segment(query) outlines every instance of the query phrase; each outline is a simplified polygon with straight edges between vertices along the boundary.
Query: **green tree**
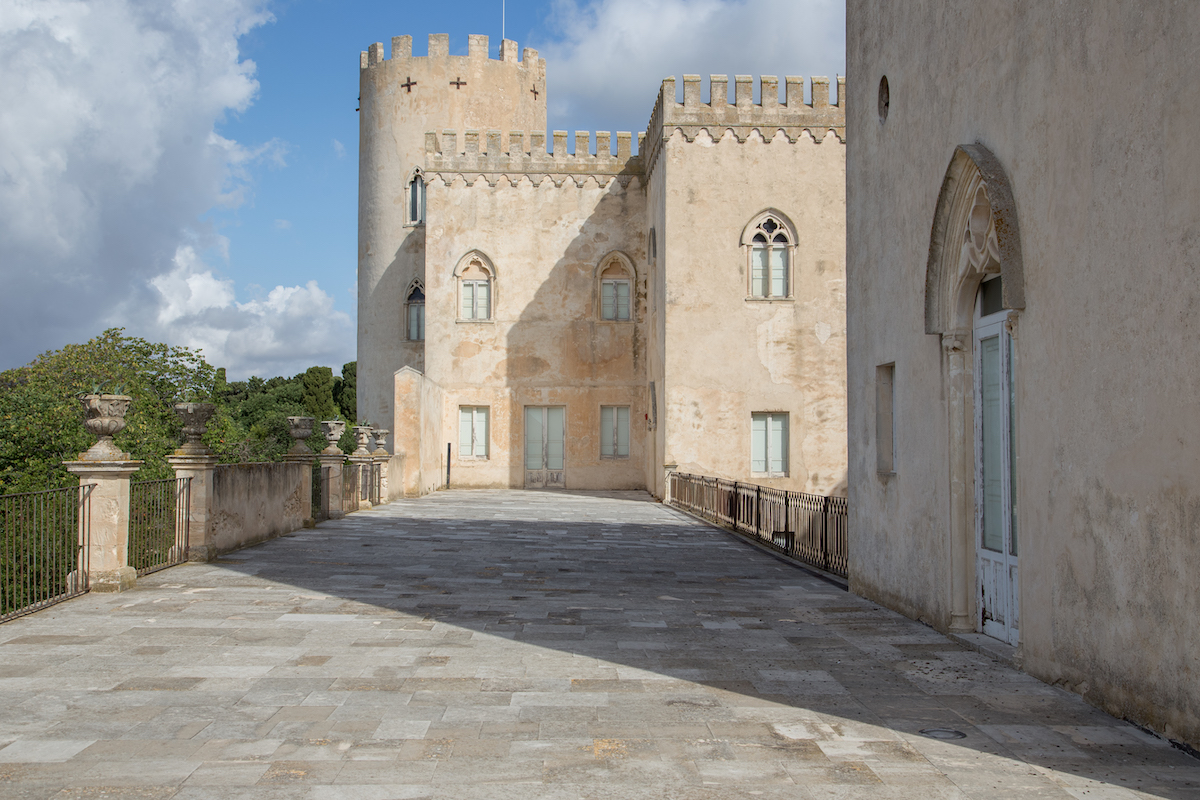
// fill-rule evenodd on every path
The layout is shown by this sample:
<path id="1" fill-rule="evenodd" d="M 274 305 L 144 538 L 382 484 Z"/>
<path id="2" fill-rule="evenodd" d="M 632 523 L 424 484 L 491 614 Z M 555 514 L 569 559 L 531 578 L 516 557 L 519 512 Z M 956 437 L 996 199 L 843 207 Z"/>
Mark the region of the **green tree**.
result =
<path id="1" fill-rule="evenodd" d="M 353 361 L 343 365 L 341 378 L 336 378 L 333 390 L 333 397 L 344 420 L 353 421 L 358 419 L 356 404 L 357 361 Z"/>
<path id="2" fill-rule="evenodd" d="M 122 328 L 112 328 L 83 344 L 75 344 L 42 354 L 28 365 L 0 373 L 0 492 L 30 491 L 72 485 L 77 480 L 62 467 L 61 461 L 73 459 L 95 441 L 82 426 L 83 410 L 77 395 L 94 391 L 129 394 L 133 399 L 124 430 L 114 438 L 117 445 L 145 463 L 136 477 L 143 480 L 169 477 L 174 473 L 164 459 L 178 446 L 180 425 L 172 407 L 175 402 L 209 398 L 213 393 L 216 374 L 197 350 L 163 344 L 125 335 Z"/>
<path id="3" fill-rule="evenodd" d="M 302 379 L 303 387 L 303 403 L 308 415 L 315 417 L 318 421 L 333 419 L 338 412 L 333 397 L 333 389 L 334 383 L 332 371 L 329 367 L 314 366 L 309 368 L 304 374 Z"/>

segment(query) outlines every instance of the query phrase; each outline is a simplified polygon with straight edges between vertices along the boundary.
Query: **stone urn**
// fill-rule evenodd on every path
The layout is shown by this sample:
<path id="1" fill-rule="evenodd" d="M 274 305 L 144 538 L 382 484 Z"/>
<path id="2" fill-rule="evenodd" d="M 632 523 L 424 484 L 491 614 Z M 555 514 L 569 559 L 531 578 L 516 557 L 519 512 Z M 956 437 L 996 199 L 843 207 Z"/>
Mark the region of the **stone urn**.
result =
<path id="1" fill-rule="evenodd" d="M 89 432 L 98 437 L 98 441 L 85 452 L 80 454 L 79 459 L 83 461 L 130 461 L 130 455 L 119 450 L 113 440 L 113 436 L 126 427 L 125 416 L 132 401 L 132 397 L 125 395 L 99 394 L 84 394 L 79 397 L 85 411 L 84 426 Z"/>
<path id="2" fill-rule="evenodd" d="M 388 429 L 378 428 L 373 428 L 373 436 L 375 440 L 376 448 L 373 455 L 380 456 L 384 456 L 389 455 L 385 447 L 385 443 L 389 433 Z"/>
<path id="3" fill-rule="evenodd" d="M 368 443 L 371 437 L 372 428 L 367 425 L 353 426 L 353 432 L 357 445 L 355 450 L 352 455 L 359 456 L 370 456 L 371 452 L 368 447 Z"/>
<path id="4" fill-rule="evenodd" d="M 330 420 L 321 422 L 321 426 L 322 432 L 328 443 L 328 447 L 321 452 L 330 455 L 339 455 L 343 453 L 338 447 L 338 442 L 345 430 L 346 422 L 341 420 Z"/>
<path id="5" fill-rule="evenodd" d="M 174 404 L 174 411 L 183 423 L 184 444 L 176 453 L 182 455 L 206 455 L 210 453 L 209 448 L 202 442 L 202 437 L 207 431 L 207 424 L 216 411 L 214 403 L 198 402 L 185 402 Z"/>
<path id="6" fill-rule="evenodd" d="M 314 434 L 315 418 L 300 416 L 288 416 L 287 420 L 289 425 L 289 433 L 294 442 L 288 452 L 289 455 L 308 455 L 312 453 L 311 449 L 307 446 L 306 440 Z"/>

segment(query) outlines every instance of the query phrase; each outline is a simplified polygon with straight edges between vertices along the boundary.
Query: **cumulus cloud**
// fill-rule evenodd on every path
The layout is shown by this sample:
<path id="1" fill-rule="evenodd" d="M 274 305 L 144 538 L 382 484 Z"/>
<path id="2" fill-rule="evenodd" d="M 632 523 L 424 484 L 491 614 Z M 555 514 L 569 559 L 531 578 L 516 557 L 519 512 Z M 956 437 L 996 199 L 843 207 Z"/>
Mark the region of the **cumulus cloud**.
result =
<path id="1" fill-rule="evenodd" d="M 345 147 L 342 142 L 336 139 L 332 139 L 332 145 L 336 158 L 340 159 L 345 156 Z"/>
<path id="2" fill-rule="evenodd" d="M 708 74 L 727 74 L 733 74 L 828 76 L 845 73 L 845 17 L 843 0 L 594 0 L 556 0 L 550 23 L 559 40 L 541 46 L 547 60 L 550 127 L 584 129 L 644 131 L 662 79 L 672 75 L 681 80 L 684 73 L 702 74 L 707 92 Z"/>
<path id="3" fill-rule="evenodd" d="M 295 374 L 316 363 L 337 365 L 353 359 L 353 322 L 347 314 L 335 310 L 333 298 L 311 280 L 304 286 L 276 286 L 264 298 L 238 303 L 232 280 L 217 277 L 190 245 L 177 249 L 171 270 L 148 282 L 158 295 L 157 312 L 151 328 L 202 349 L 209 363 L 228 366 L 230 379 L 256 374 L 262 376 Z"/>
<path id="4" fill-rule="evenodd" d="M 6 283 L 0 299 L 0 368 L 19 365 L 43 350 L 86 339 L 113 323 L 178 344 L 205 345 L 210 358 L 241 373 L 247 366 L 233 360 L 241 354 L 256 364 L 278 363 L 286 341 L 297 341 L 291 326 L 295 308 L 322 309 L 323 292 L 315 286 L 274 290 L 267 301 L 237 304 L 231 283 L 198 264 L 197 250 L 227 257 L 228 241 L 198 220 L 213 207 L 236 208 L 247 201 L 255 169 L 286 167 L 287 145 L 278 140 L 246 145 L 220 136 L 215 130 L 226 114 L 246 110 L 258 92 L 254 62 L 239 57 L 238 37 L 272 19 L 261 0 L 8 0 L 0 6 L 0 189 L 0 259 Z M 219 319 L 229 319 L 228 336 L 216 331 Z M 240 341 L 245 334 L 259 338 L 257 343 Z"/>

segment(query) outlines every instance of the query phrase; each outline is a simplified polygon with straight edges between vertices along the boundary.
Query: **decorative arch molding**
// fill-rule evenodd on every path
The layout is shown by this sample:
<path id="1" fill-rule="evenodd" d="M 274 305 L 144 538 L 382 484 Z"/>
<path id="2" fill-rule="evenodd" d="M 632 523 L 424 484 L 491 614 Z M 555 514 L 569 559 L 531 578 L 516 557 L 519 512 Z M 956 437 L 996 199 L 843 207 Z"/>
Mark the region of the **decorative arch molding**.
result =
<path id="1" fill-rule="evenodd" d="M 978 143 L 956 147 L 942 183 L 933 220 L 927 264 L 925 329 L 927 334 L 944 334 L 970 329 L 978 284 L 989 274 L 999 273 L 1002 278 L 1002 303 L 1006 309 L 1023 310 L 1025 306 L 1022 250 L 1015 203 L 1009 181 L 998 159 L 984 145 Z"/>
<path id="2" fill-rule="evenodd" d="M 465 270 L 473 264 L 480 266 L 489 276 L 493 281 L 497 278 L 497 273 L 494 265 L 491 259 L 484 253 L 477 249 L 473 249 L 460 258 L 455 267 L 453 272 L 454 278 L 461 278 Z"/>
<path id="3" fill-rule="evenodd" d="M 749 246 L 757 228 L 769 217 L 773 218 L 784 227 L 790 241 L 794 245 L 798 240 L 797 230 L 795 225 L 787 215 L 775 208 L 766 208 L 754 215 L 743 229 L 740 239 L 740 245 Z"/>
<path id="4" fill-rule="evenodd" d="M 413 279 L 408 286 L 404 295 L 406 298 L 410 297 L 415 290 L 419 290 L 424 294 L 425 288 L 422 279 L 418 277 Z"/>
<path id="5" fill-rule="evenodd" d="M 623 251 L 617 250 L 613 250 L 603 256 L 598 262 L 594 272 L 594 278 L 598 280 L 607 269 L 615 264 L 619 265 L 627 273 L 630 280 L 633 281 L 637 279 L 637 273 L 632 261 Z"/>

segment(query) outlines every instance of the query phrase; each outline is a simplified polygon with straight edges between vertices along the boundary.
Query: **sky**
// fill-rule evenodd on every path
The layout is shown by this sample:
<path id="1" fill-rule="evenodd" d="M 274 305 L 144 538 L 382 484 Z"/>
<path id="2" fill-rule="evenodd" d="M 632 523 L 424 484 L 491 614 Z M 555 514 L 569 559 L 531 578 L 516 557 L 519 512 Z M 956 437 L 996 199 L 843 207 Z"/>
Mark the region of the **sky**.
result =
<path id="1" fill-rule="evenodd" d="M 124 326 L 128 334 L 201 349 L 209 363 L 226 368 L 230 379 L 296 374 L 313 365 L 339 366 L 355 358 L 359 51 L 410 33 L 416 55 L 424 55 L 428 33 L 449 33 L 452 54 L 466 54 L 468 34 L 487 34 L 495 58 L 502 33 L 546 57 L 549 129 L 644 131 L 662 78 L 687 74 L 844 75 L 844 5 L 838 0 L 462 0 L 451 3 L 351 0 L 3 0 L 0 17 L 0 369 L 16 368 L 42 352 L 93 337 L 107 327 Z"/>

